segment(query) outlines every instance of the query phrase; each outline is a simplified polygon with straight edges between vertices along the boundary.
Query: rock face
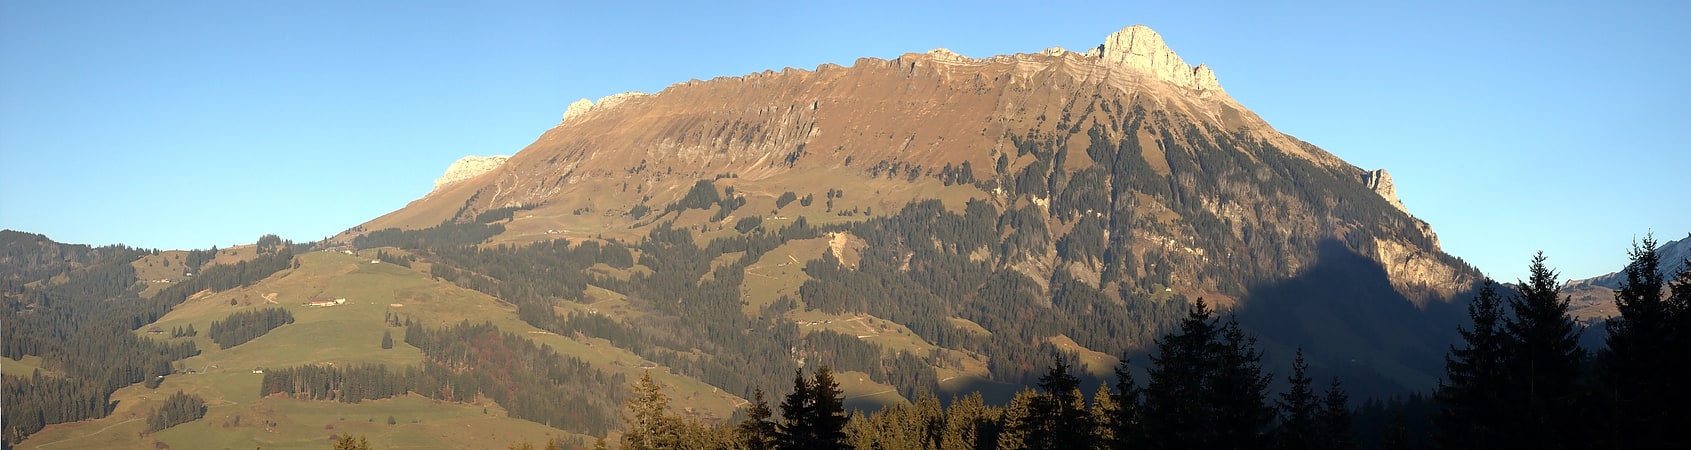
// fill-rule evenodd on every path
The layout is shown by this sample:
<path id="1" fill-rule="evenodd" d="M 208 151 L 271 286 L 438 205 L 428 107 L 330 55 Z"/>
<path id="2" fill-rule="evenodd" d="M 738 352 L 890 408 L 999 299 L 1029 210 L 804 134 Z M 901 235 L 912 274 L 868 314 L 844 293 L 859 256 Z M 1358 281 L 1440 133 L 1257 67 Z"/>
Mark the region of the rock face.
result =
<path id="1" fill-rule="evenodd" d="M 434 182 L 434 190 L 438 190 L 445 186 L 474 177 L 493 170 L 497 168 L 507 160 L 510 156 L 496 155 L 483 157 L 479 156 L 467 156 L 460 159 L 451 164 L 443 175 Z"/>
<path id="2" fill-rule="evenodd" d="M 1390 174 L 1384 169 L 1365 171 L 1361 174 L 1361 179 L 1364 185 L 1383 198 L 1390 204 L 1399 210 L 1408 213 L 1407 209 L 1400 201 L 1395 193 L 1395 188 Z"/>
<path id="3" fill-rule="evenodd" d="M 1142 25 L 1134 25 L 1109 35 L 1103 44 L 1088 55 L 1096 55 L 1109 62 L 1143 71 L 1171 84 L 1203 92 L 1218 92 L 1223 91 L 1212 70 L 1203 65 L 1189 66 L 1165 44 L 1161 36 L 1150 28 Z"/>
<path id="4" fill-rule="evenodd" d="M 574 118 L 582 117 L 591 111 L 609 109 L 630 99 L 647 96 L 648 94 L 641 92 L 624 92 L 600 98 L 597 103 L 584 98 L 571 103 L 567 108 L 560 122 L 560 126 L 564 123 L 570 122 Z"/>

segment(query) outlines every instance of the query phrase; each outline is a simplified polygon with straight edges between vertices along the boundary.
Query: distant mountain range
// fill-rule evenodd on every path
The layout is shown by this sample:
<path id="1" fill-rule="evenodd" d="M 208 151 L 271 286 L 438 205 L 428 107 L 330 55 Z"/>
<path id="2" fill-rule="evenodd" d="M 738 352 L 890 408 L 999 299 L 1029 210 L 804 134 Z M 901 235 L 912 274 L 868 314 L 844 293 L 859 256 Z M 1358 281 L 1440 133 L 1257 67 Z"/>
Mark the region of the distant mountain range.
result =
<path id="1" fill-rule="evenodd" d="M 1687 259 L 1691 259 L 1691 232 L 1686 237 L 1660 244 L 1656 250 L 1661 262 L 1660 272 L 1667 278 L 1671 279 L 1673 276 L 1686 268 Z M 1625 279 L 1624 271 L 1617 271 L 1589 278 L 1568 281 L 1566 285 L 1573 286 L 1582 285 L 1599 286 L 1613 290 L 1620 288 L 1621 284 Z"/>

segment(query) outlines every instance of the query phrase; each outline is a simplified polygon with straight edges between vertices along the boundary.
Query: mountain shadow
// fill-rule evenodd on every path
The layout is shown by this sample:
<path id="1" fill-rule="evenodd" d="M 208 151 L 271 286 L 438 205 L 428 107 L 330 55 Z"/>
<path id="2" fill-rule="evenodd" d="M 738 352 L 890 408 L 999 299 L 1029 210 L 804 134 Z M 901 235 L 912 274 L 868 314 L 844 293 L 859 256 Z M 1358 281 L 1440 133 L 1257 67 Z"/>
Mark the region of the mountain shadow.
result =
<path id="1" fill-rule="evenodd" d="M 1315 263 L 1293 278 L 1252 286 L 1236 312 L 1239 322 L 1256 333 L 1268 367 L 1275 368 L 1276 377 L 1280 379 L 1300 346 L 1311 364 L 1311 375 L 1318 381 L 1338 376 L 1355 399 L 1378 398 L 1433 390 L 1444 371 L 1444 356 L 1459 337 L 1456 326 L 1466 323 L 1466 305 L 1473 295 L 1474 287 L 1452 299 L 1428 298 L 1418 306 L 1392 286 L 1383 266 L 1333 238 L 1319 243 Z"/>

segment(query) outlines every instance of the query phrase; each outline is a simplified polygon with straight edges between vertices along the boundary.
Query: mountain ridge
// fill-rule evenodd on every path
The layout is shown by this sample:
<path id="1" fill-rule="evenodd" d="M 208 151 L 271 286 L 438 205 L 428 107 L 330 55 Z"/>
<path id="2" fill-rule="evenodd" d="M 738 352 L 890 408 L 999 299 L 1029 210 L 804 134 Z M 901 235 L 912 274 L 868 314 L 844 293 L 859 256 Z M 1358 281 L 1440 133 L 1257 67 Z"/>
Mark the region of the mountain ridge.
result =
<path id="1" fill-rule="evenodd" d="M 1114 123 L 1129 112 L 1109 111 L 1107 120 L 1092 118 L 1101 102 L 1085 100 L 1110 97 L 1119 110 L 1125 100 L 1137 107 L 1253 140 L 1324 167 L 1340 168 L 1396 209 L 1406 212 L 1383 172 L 1360 169 L 1319 148 L 1279 132 L 1222 92 L 1208 68 L 1188 66 L 1146 26 L 1131 26 L 1107 36 L 1105 43 L 1083 54 L 1059 49 L 972 59 L 941 49 L 885 60 L 861 58 L 850 68 L 825 63 L 814 70 L 790 69 L 679 83 L 653 94 L 627 93 L 573 103 L 560 123 L 491 174 L 492 182 L 476 185 L 463 184 L 435 192 L 433 205 L 415 204 L 367 223 L 360 229 L 419 228 L 490 209 L 547 203 L 566 196 L 570 211 L 627 214 L 626 205 L 678 198 L 694 180 L 730 175 L 740 180 L 759 181 L 797 170 L 881 171 L 858 162 L 893 166 L 926 178 L 944 166 L 993 167 L 993 157 L 1009 154 L 1018 134 L 1065 133 L 1078 136 L 1066 144 L 1073 154 L 1082 149 L 1082 124 L 1105 128 L 1106 139 L 1137 139 L 1154 171 L 1168 176 L 1164 139 Z M 1453 273 L 1404 245 L 1380 242 L 1368 250 L 1392 272 L 1425 279 L 1448 278 Z M 1407 221 L 1438 251 L 1436 236 L 1426 223 L 1410 216 Z M 980 129 L 958 130 L 958 116 L 985 119 Z M 577 192 L 606 181 L 618 183 L 620 192 Z M 1454 292 L 1461 283 L 1442 282 L 1439 291 Z M 892 93 L 879 86 L 908 86 Z"/>

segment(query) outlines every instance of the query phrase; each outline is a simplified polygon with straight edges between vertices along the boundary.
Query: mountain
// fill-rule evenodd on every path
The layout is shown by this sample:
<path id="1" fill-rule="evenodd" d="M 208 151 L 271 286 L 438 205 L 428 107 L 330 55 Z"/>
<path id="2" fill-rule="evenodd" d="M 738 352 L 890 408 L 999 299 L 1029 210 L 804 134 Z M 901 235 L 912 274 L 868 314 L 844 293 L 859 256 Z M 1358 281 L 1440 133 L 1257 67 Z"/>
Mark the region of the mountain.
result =
<path id="1" fill-rule="evenodd" d="M 935 263 L 934 276 L 957 278 L 951 264 L 982 264 L 981 272 L 1026 282 L 1026 299 L 992 299 L 1052 310 L 1074 294 L 1126 309 L 1167 295 L 1237 306 L 1244 320 L 1262 322 L 1263 338 L 1288 348 L 1303 345 L 1333 361 L 1375 361 L 1400 386 L 1430 387 L 1449 333 L 1432 328 L 1461 316 L 1446 302 L 1461 298 L 1480 274 L 1439 249 L 1436 234 L 1398 201 L 1388 172 L 1355 167 L 1321 148 L 1279 132 L 1226 94 L 1211 69 L 1186 64 L 1147 26 L 1131 26 L 1110 35 L 1096 48 L 970 58 L 941 48 L 887 60 L 864 58 L 847 67 L 833 65 L 684 82 L 652 94 L 627 93 L 571 104 L 560 123 L 492 171 L 450 186 L 339 236 L 342 242 L 376 229 L 424 229 L 443 223 L 470 223 L 489 211 L 514 211 L 488 242 L 521 244 L 560 238 L 637 246 L 661 230 L 684 230 L 696 244 L 776 232 L 800 220 L 832 237 L 828 255 L 850 266 L 854 258 L 883 257 L 905 277 Z M 934 306 L 919 319 L 861 302 L 827 312 L 878 317 L 900 323 L 965 318 L 973 307 L 953 292 L 911 292 Z M 1158 328 L 1137 317 L 1136 333 L 1073 337 L 1088 349 L 1114 355 L 1146 347 Z M 938 229 L 952 213 L 970 218 L 978 212 L 980 222 L 954 233 Z M 1094 319 L 1096 311 L 1079 306 L 1050 320 L 1054 325 Z M 739 288 L 756 305 L 777 299 L 748 282 Z M 1017 332 L 1022 347 L 1059 337 Z M 732 269 L 756 278 L 757 260 Z M 989 282 L 972 280 L 958 292 L 976 292 Z M 794 287 L 816 279 L 813 273 L 786 280 Z M 818 307 L 812 299 L 796 296 L 801 311 Z M 776 249 L 794 247 L 794 240 L 774 238 Z M 932 341 L 945 327 L 917 333 Z M 994 335 L 1010 331 L 974 321 Z M 566 293 L 555 300 L 584 301 Z"/>
<path id="2" fill-rule="evenodd" d="M 460 159 L 422 199 L 324 241 L 296 244 L 265 235 L 253 245 L 178 253 L 61 245 L 40 236 L 6 232 L 3 247 L 7 385 L 54 386 L 95 373 L 112 381 L 78 387 L 74 415 L 48 397 L 7 404 L 7 413 L 43 418 L 8 432 L 6 444 L 99 446 L 320 447 L 326 434 L 357 433 L 389 446 L 416 446 L 421 438 L 470 446 L 558 437 L 578 444 L 615 430 L 629 381 L 651 373 L 681 415 L 723 421 L 760 389 L 779 399 L 796 369 L 833 366 L 848 405 L 869 410 L 937 391 L 943 398 L 976 391 L 1001 404 L 1060 356 L 1071 357 L 1097 382 L 1122 359 L 1143 368 L 1148 348 L 1199 300 L 1227 309 L 1258 337 L 1271 367 L 1284 366 L 1301 347 L 1316 380 L 1338 375 L 1357 399 L 1431 388 L 1479 272 L 1439 249 L 1436 234 L 1397 200 L 1389 173 L 1352 166 L 1330 152 L 1278 131 L 1230 97 L 1208 67 L 1188 65 L 1151 29 L 1135 25 L 1106 36 L 1096 48 L 970 58 L 942 49 L 882 59 L 680 83 L 653 94 L 629 93 L 569 105 L 560 123 L 513 156 Z M 153 433 L 139 420 L 176 390 L 205 399 L 204 418 Z M 148 356 L 114 371 L 76 349 L 129 349 Z"/>
<path id="3" fill-rule="evenodd" d="M 1586 323 L 1589 328 L 1585 333 L 1587 347 L 1596 348 L 1603 336 L 1604 320 L 1620 315 L 1615 303 L 1615 294 L 1625 279 L 1624 266 L 1620 270 L 1595 277 L 1568 280 L 1562 288 L 1562 292 L 1570 298 L 1570 312 L 1577 319 Z M 1691 258 L 1691 232 L 1686 237 L 1660 244 L 1656 248 L 1661 266 L 1658 270 L 1664 275 L 1664 279 L 1671 279 L 1677 274 L 1686 269 L 1687 260 Z"/>
<path id="4" fill-rule="evenodd" d="M 1691 258 L 1691 232 L 1686 237 L 1660 244 L 1656 250 L 1661 262 L 1660 272 L 1667 278 L 1671 279 L 1674 275 L 1686 269 L 1687 260 Z M 1624 272 L 1618 270 L 1609 273 L 1589 278 L 1568 281 L 1566 285 L 1573 286 L 1582 285 L 1597 286 L 1613 290 L 1618 290 L 1625 278 Z"/>

